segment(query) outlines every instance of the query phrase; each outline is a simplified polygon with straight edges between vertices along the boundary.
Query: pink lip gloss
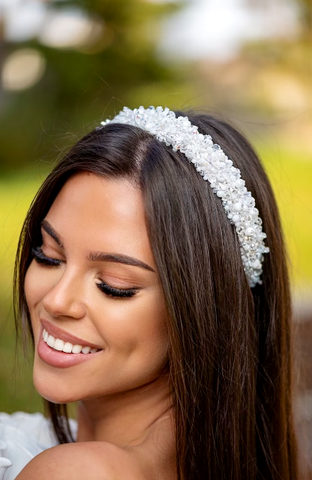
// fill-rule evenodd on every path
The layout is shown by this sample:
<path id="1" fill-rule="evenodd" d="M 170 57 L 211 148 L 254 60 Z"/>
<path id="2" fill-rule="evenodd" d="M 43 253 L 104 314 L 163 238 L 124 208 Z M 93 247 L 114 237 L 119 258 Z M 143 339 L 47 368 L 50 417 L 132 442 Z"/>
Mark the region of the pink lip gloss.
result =
<path id="1" fill-rule="evenodd" d="M 96 354 L 101 352 L 102 350 L 95 353 L 84 354 L 82 353 L 77 354 L 71 353 L 66 353 L 59 351 L 53 349 L 46 344 L 41 336 L 37 349 L 40 359 L 49 365 L 54 367 L 61 368 L 67 368 L 72 366 L 77 365 L 93 358 Z"/>
<path id="2" fill-rule="evenodd" d="M 62 351 L 59 351 L 51 347 L 44 341 L 43 336 L 43 329 L 44 331 L 43 324 L 40 330 L 40 337 L 37 350 L 39 356 L 42 361 L 51 366 L 58 368 L 66 368 L 77 365 L 95 357 L 93 356 L 97 353 L 101 353 L 102 349 L 100 349 L 96 352 L 91 353 L 66 353 Z M 63 340 L 72 340 L 71 344 L 75 345 L 80 344 L 77 342 L 78 338 L 65 333 L 63 335 L 60 329 L 59 331 L 60 335 L 56 338 L 63 337 L 67 337 Z M 48 326 L 49 322 L 44 321 L 45 326 Z M 80 343 L 84 345 L 86 344 L 79 339 Z M 87 345 L 95 348 L 97 348 L 93 345 Z M 48 333 L 52 335 L 52 332 L 49 332 Z M 55 335 L 55 330 L 53 332 Z M 74 343 L 73 340 L 76 340 Z"/>

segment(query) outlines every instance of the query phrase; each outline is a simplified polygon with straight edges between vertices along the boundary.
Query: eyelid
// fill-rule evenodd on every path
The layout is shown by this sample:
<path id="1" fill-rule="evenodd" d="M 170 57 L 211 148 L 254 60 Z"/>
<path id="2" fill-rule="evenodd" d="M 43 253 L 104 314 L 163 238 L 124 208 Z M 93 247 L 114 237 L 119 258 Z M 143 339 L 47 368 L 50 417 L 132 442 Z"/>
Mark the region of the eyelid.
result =
<path id="1" fill-rule="evenodd" d="M 40 248 L 43 249 L 43 248 L 50 249 L 54 251 L 58 254 L 62 256 L 63 256 L 63 254 L 64 248 L 59 246 L 52 237 L 50 237 L 43 229 L 42 236 L 42 243 Z"/>
<path id="2" fill-rule="evenodd" d="M 31 253 L 37 263 L 46 265 L 51 266 L 58 266 L 65 262 L 62 261 L 62 260 L 50 257 L 44 254 L 41 247 L 37 246 L 39 247 L 34 247 L 31 249 Z"/>
<path id="3" fill-rule="evenodd" d="M 140 289 L 136 287 L 126 288 L 119 288 L 112 286 L 101 280 L 100 283 L 96 283 L 96 286 L 106 295 L 113 298 L 131 298 L 138 293 Z M 43 252 L 41 247 L 34 247 L 31 249 L 31 253 L 37 263 L 40 264 L 45 265 L 49 267 L 57 267 L 61 265 L 64 261 L 50 257 L 46 256 Z"/>
<path id="4" fill-rule="evenodd" d="M 139 288 L 133 288 L 135 287 L 127 288 L 120 288 L 114 287 L 101 280 L 100 283 L 96 283 L 97 287 L 105 294 L 108 296 L 118 298 L 130 298 L 137 294 L 139 290 Z"/>

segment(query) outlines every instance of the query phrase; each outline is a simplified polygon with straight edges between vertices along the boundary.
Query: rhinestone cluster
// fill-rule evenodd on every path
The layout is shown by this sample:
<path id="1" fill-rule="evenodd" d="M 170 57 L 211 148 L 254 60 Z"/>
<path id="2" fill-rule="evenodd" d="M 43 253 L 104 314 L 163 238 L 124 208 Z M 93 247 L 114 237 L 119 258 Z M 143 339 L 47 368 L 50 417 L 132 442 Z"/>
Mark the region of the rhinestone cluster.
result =
<path id="1" fill-rule="evenodd" d="M 228 219 L 235 226 L 239 241 L 243 265 L 250 287 L 254 287 L 257 283 L 261 284 L 260 278 L 262 271 L 263 254 L 269 252 L 269 248 L 265 246 L 264 241 L 266 235 L 262 230 L 262 222 L 258 210 L 255 206 L 255 200 L 245 186 L 245 182 L 241 177 L 240 170 L 233 166 L 233 162 L 228 158 L 218 144 L 214 144 L 210 135 L 204 135 L 198 132 L 198 127 L 191 124 L 187 117 L 176 117 L 175 113 L 167 108 L 157 107 L 150 107 L 146 109 L 142 106 L 137 109 L 132 110 L 126 107 L 116 116 L 111 120 L 101 122 L 102 126 L 112 123 L 120 123 L 139 127 L 155 136 L 159 141 L 163 142 L 174 150 L 182 152 L 195 167 L 202 177 L 209 182 L 214 192 L 221 200 Z"/>

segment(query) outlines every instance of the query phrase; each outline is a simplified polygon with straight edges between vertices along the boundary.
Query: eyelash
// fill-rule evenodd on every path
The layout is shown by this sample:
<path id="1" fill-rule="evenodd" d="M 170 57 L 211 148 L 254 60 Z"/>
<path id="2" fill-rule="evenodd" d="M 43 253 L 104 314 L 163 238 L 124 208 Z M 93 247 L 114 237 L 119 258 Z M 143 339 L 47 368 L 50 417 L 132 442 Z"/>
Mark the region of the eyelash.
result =
<path id="1" fill-rule="evenodd" d="M 108 296 L 118 298 L 130 298 L 134 296 L 138 291 L 139 290 L 134 288 L 126 289 L 119 289 L 111 286 L 102 281 L 102 282 L 96 284 L 99 289 Z"/>
<path id="2" fill-rule="evenodd" d="M 130 298 L 134 296 L 139 290 L 134 288 L 126 289 L 120 289 L 111 286 L 102 281 L 96 284 L 100 291 L 101 291 L 108 296 L 118 298 Z M 32 255 L 37 263 L 52 267 L 56 267 L 61 265 L 62 261 L 54 258 L 48 257 L 44 254 L 41 247 L 36 247 L 31 250 Z"/>
<path id="3" fill-rule="evenodd" d="M 61 260 L 56 259 L 49 257 L 46 256 L 43 252 L 41 247 L 34 247 L 36 248 L 32 248 L 31 252 L 34 258 L 37 263 L 42 264 L 49 266 L 60 266 L 62 262 Z"/>

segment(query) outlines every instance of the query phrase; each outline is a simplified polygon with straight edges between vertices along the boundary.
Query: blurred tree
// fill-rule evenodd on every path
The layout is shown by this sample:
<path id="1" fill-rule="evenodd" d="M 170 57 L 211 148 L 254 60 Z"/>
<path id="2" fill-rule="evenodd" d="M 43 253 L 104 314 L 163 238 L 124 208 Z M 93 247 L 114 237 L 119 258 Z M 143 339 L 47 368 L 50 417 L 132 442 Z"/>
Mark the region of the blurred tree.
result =
<path id="1" fill-rule="evenodd" d="M 65 0 L 63 1 L 50 1 L 46 7 L 50 16 L 71 11 L 94 23 L 86 41 L 71 48 L 56 48 L 43 39 L 46 33 L 22 43 L 2 43 L 1 53 L 6 56 L 22 47 L 30 47 L 40 51 L 46 61 L 46 70 L 41 80 L 34 87 L 21 91 L 0 91 L 1 104 L 0 119 L 0 169 L 15 169 L 33 162 L 34 158 L 41 157 L 52 151 L 55 156 L 54 142 L 62 145 L 67 124 L 81 136 L 81 130 L 87 126 L 87 131 L 103 118 L 117 111 L 124 105 L 133 106 L 134 94 L 139 89 L 150 92 L 151 102 L 155 100 L 152 87 L 159 84 L 164 85 L 163 91 L 178 80 L 178 75 L 170 65 L 164 63 L 157 54 L 157 39 L 159 35 L 159 24 L 163 17 L 173 12 L 178 8 L 177 3 L 157 3 L 141 0 Z M 141 99 L 148 102 L 149 98 Z"/>
<path id="2" fill-rule="evenodd" d="M 311 0 L 297 0 L 298 3 L 300 8 L 301 15 L 303 26 L 303 34 L 311 39 L 312 33 L 312 7 Z"/>

